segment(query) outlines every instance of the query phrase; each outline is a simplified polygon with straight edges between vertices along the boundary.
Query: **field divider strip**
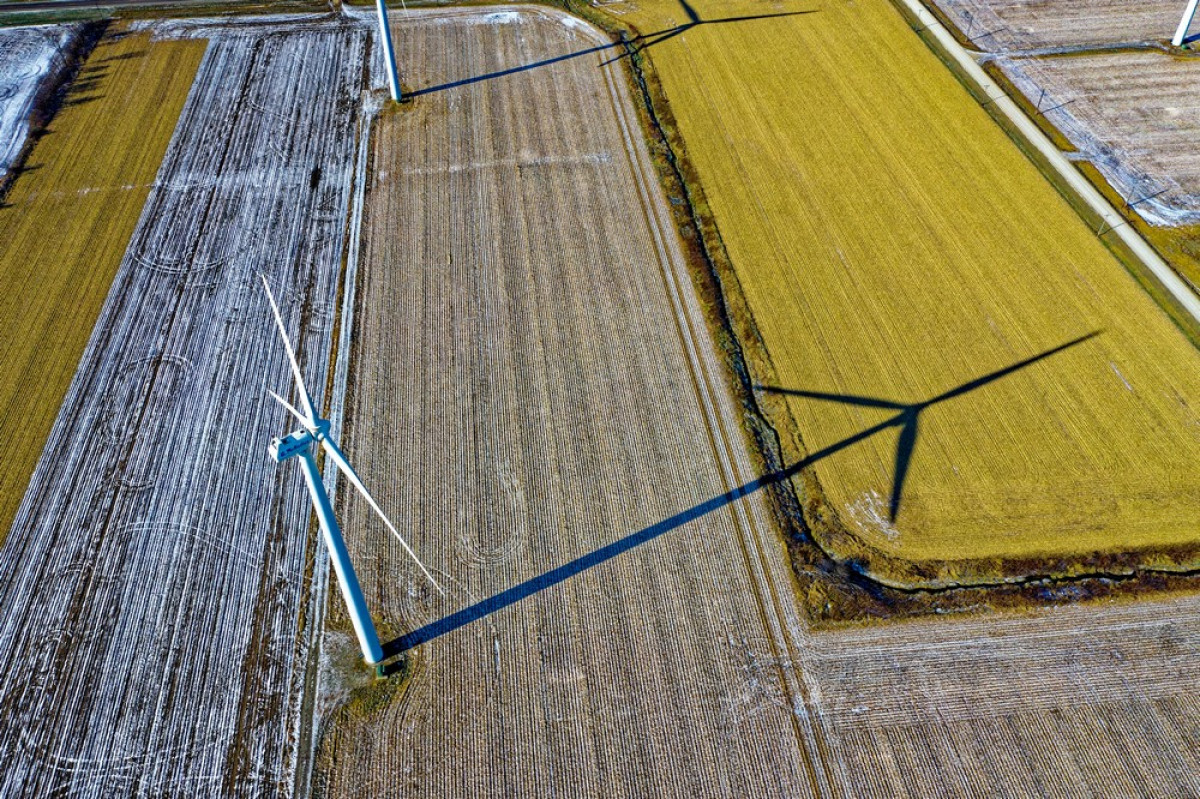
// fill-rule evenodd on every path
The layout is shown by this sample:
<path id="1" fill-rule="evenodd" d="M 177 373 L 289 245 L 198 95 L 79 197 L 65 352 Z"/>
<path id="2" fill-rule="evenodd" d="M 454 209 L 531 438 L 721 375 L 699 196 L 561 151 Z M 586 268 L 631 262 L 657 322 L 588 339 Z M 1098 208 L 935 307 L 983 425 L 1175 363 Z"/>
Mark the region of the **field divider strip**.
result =
<path id="1" fill-rule="evenodd" d="M 355 317 L 356 292 L 372 124 L 383 105 L 367 85 L 362 92 L 358 137 L 343 276 L 343 290 L 331 388 L 327 401 L 327 417 L 331 424 L 331 435 L 342 441 L 351 355 L 352 333 Z M 307 743 L 303 764 L 297 760 L 296 779 L 296 797 L 304 797 L 312 794 L 312 771 L 317 755 L 321 719 L 316 716 L 315 703 L 320 691 L 318 666 L 325 641 L 324 627 L 329 585 L 329 562 L 327 550 L 317 542 L 314 548 L 314 566 L 310 599 L 312 643 L 305 678 L 305 699 L 297 720 L 297 759 Z M 323 477 L 331 504 L 336 503 L 338 469 L 331 459 L 325 459 Z"/>
<path id="2" fill-rule="evenodd" d="M 739 478 L 737 448 L 719 411 L 721 380 L 712 375 L 700 353 L 700 340 L 703 334 L 696 331 L 697 322 L 683 298 L 691 279 L 687 273 L 679 274 L 679 259 L 672 257 L 662 231 L 676 229 L 653 196 L 656 177 L 633 139 L 630 123 L 610 70 L 603 70 L 643 201 L 651 220 L 650 225 L 662 272 L 691 369 L 694 385 L 702 408 L 714 454 L 726 488 L 732 492 L 750 480 L 758 485 L 757 474 L 748 473 Z M 787 631 L 802 629 L 794 603 L 781 596 L 771 575 L 768 547 L 762 528 L 741 500 L 729 503 L 735 527 L 741 532 L 739 543 L 745 557 L 748 573 L 759 594 L 757 600 L 765 627 L 769 631 L 777 654 L 787 653 L 787 664 L 780 670 L 792 699 L 790 715 L 804 751 L 810 759 L 809 776 L 817 795 L 834 796 L 824 752 L 812 723 L 815 714 L 810 687 L 799 672 L 798 644 Z M 746 492 L 738 500 L 747 498 L 751 492 Z M 786 597 L 793 597 L 790 585 Z"/>

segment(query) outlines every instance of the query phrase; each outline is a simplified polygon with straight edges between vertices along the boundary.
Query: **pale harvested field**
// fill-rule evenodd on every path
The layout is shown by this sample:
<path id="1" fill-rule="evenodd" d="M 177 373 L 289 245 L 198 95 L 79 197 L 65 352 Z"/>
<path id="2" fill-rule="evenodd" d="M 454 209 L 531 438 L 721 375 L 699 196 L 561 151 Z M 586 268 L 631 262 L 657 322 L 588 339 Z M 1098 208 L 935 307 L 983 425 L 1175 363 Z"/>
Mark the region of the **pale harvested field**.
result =
<path id="1" fill-rule="evenodd" d="M 177 42 L 149 48 L 146 35 L 107 39 L 98 45 L 48 133 L 36 144 L 0 210 L 0 362 L 0 421 L 5 431 L 0 441 L 0 542 L 7 533 L 37 463 L 139 217 L 203 52 L 201 43 Z"/>
<path id="2" fill-rule="evenodd" d="M 1157 53 L 1116 53 L 1056 58 L 1002 59 L 997 62 L 1018 88 L 1035 103 L 1046 91 L 1042 104 L 1046 109 L 1066 103 L 1046 116 L 1080 150 L 1080 158 L 1095 164 L 1112 186 L 1150 222 L 1162 225 L 1200 223 L 1200 72 L 1200 63 Z"/>
<path id="3" fill-rule="evenodd" d="M 292 20 L 287 24 L 212 31 L 209 45 L 151 43 L 145 36 L 123 40 L 121 48 L 146 54 L 108 62 L 119 77 L 102 99 L 76 108 L 82 113 L 114 101 L 129 113 L 153 76 L 167 87 L 161 60 L 180 69 L 204 56 L 160 169 L 130 182 L 153 181 L 140 218 L 0 557 L 0 724 L 0 796 L 287 796 L 292 790 L 311 626 L 304 628 L 309 500 L 293 464 L 278 469 L 267 457 L 267 443 L 291 427 L 264 389 L 286 389 L 291 378 L 257 276 L 265 272 L 278 293 L 312 387 L 326 386 L 353 166 L 366 33 L 362 27 Z M 83 194 L 119 208 L 127 191 L 65 180 L 47 183 L 39 207 Z M 117 149 L 135 136 L 114 122 L 91 118 L 88 135 Z M 69 148 L 30 178 L 65 167 L 96 175 L 100 167 L 72 159 Z M 45 143 L 76 141 L 64 114 Z M 44 300 L 37 292 L 20 295 L 29 306 Z M 166 115 L 167 93 L 150 116 Z M 113 244 L 94 235 L 88 242 L 98 249 Z"/>
<path id="4" fill-rule="evenodd" d="M 450 591 L 445 600 L 434 596 L 363 504 L 349 500 L 344 526 L 374 616 L 391 632 L 416 633 L 414 681 L 399 697 L 378 686 L 326 718 L 315 783 L 322 796 L 805 796 L 816 790 L 806 760 L 813 753 L 801 686 L 781 627 L 796 625 L 786 555 L 757 494 L 735 502 L 725 492 L 754 478 L 714 348 L 704 326 L 618 70 L 598 67 L 612 52 L 604 51 L 419 96 L 412 107 L 377 123 L 365 217 L 348 451 L 378 488 L 377 496 Z M 395 26 L 405 81 L 418 88 L 446 84 L 605 44 L 581 24 L 548 11 L 413 14 Z M 334 633 L 325 640 L 333 662 L 354 660 L 352 640 Z M 343 671 L 332 667 L 321 690 L 331 698 Z M 334 601 L 334 627 L 349 630 L 342 606 Z"/>
<path id="5" fill-rule="evenodd" d="M 1192 665 L 1200 639 L 1200 600 L 1192 597 L 1149 602 L 1061 607 L 1019 617 L 995 617 L 958 621 L 946 618 L 833 632 L 801 633 L 797 665 L 812 686 L 819 730 L 841 795 L 888 797 L 1151 797 L 1200 795 L 1200 705 L 1195 698 L 1200 685 Z"/>
<path id="6" fill-rule="evenodd" d="M 916 585 L 1083 567 L 1094 553 L 1141 552 L 1200 543 L 1195 510 L 1200 499 L 1200 416 L 1200 355 L 886 1 L 851 4 L 818 2 L 783 6 L 818 13 L 759 20 L 698 24 L 648 48 L 697 171 L 766 352 L 754 365 L 764 401 L 787 399 L 776 420 L 792 463 L 817 454 L 810 468 L 824 495 L 819 504 L 806 483 L 816 534 L 830 552 L 860 561 L 882 578 Z M 648 31 L 687 22 L 677 5 L 663 0 L 624 17 Z M 752 14 L 757 7 L 696 4 L 701 20 Z M 1100 335 L 992 380 L 988 377 L 1097 331 Z M 1140 561 L 1166 566 L 1170 560 L 1146 553 Z M 887 48 L 863 48 L 862 40 L 888 41 Z"/>
<path id="7" fill-rule="evenodd" d="M 1160 42 L 1169 42 L 1177 27 L 1186 3 L 1173 0 L 1148 0 L 1144 2 L 1127 2 L 1123 0 L 932 0 L 978 49 L 990 52 Z M 1200 23 L 1194 23 L 1192 34 L 1200 32 Z"/>

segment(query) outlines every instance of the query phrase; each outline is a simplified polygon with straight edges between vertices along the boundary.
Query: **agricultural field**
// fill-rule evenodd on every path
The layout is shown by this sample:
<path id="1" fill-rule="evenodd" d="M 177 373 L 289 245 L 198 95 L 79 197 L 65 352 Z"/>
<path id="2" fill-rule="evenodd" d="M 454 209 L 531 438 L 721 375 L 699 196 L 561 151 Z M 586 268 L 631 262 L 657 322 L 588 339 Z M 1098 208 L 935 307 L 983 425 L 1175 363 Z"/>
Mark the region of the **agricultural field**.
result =
<path id="1" fill-rule="evenodd" d="M 7 271 L 35 237 L 82 236 L 59 245 L 96 254 L 119 252 L 115 280 L 90 274 L 81 254 L 67 264 L 109 293 L 0 555 L 0 686 L 5 735 L 0 737 L 0 795 L 284 795 L 292 789 L 312 625 L 303 626 L 309 599 L 310 503 L 298 474 L 268 461 L 268 441 L 291 428 L 265 391 L 286 389 L 291 379 L 258 278 L 265 273 L 277 292 L 311 385 L 326 386 L 355 160 L 368 33 L 358 24 L 290 19 L 287 25 L 219 25 L 193 33 L 209 41 L 162 41 L 171 31 L 140 33 L 100 47 L 88 62 L 101 90 L 58 115 L 32 157 L 46 166 L 19 181 L 0 225 L 36 200 L 37 214 L 63 212 L 63 234 L 42 224 L 5 252 Z M 131 238 L 86 234 L 138 196 Z M 153 141 L 160 133 L 171 140 L 156 172 L 144 153 L 124 151 L 129 141 Z M 5 293 L 37 307 L 38 292 Z M 82 311 L 72 324 L 82 330 L 91 319 Z M 94 197 L 100 209 L 77 204 Z"/>
<path id="2" fill-rule="evenodd" d="M 4 185 L 2 178 L 16 160 L 25 144 L 29 128 L 29 118 L 39 91 L 62 61 L 62 52 L 78 32 L 78 26 L 58 25 L 46 25 L 0 29 L 0 186 Z"/>
<path id="3" fill-rule="evenodd" d="M 1042 50 L 1071 50 L 1084 47 L 1134 45 L 1169 41 L 1178 26 L 1185 4 L 1171 0 L 1151 0 L 1131 4 L 1120 0 L 1055 0 L 1051 3 L 1032 0 L 931 0 L 976 49 L 991 52 Z"/>
<path id="4" fill-rule="evenodd" d="M 6 332 L 0 344 L 0 416 L 5 428 L 0 447 L 5 466 L 0 472 L 0 542 L 7 533 L 51 430 L 97 318 L 134 231 L 204 50 L 199 42 L 171 42 L 147 49 L 148 37 L 113 33 L 97 45 L 48 132 L 40 137 L 0 207 L 0 324 Z"/>
<path id="5" fill-rule="evenodd" d="M 353 688 L 356 648 L 341 604 L 333 605 L 320 698 L 326 703 L 313 787 L 317 795 L 805 796 L 817 788 L 810 725 L 792 710 L 806 701 L 784 630 L 798 624 L 785 552 L 759 492 L 740 500 L 736 488 L 756 478 L 717 352 L 704 324 L 621 74 L 610 43 L 580 21 L 555 12 L 504 9 L 398 14 L 395 37 L 404 79 L 417 93 L 411 106 L 381 115 L 374 128 L 358 282 L 347 446 L 361 473 L 379 476 L 377 496 L 448 591 L 438 597 L 362 502 L 343 503 L 344 529 L 371 607 L 395 649 L 409 652 L 406 681 Z"/>
<path id="6" fill-rule="evenodd" d="M 621 20 L 665 35 L 644 37 L 643 46 L 667 97 L 733 267 L 723 275 L 725 288 L 743 299 L 742 334 L 761 401 L 781 435 L 784 452 L 809 524 L 821 548 L 890 585 L 933 586 L 1118 567 L 1195 567 L 1198 538 L 1194 512 L 1200 491 L 1192 464 L 1200 453 L 1200 354 L 889 4 L 790 3 L 764 18 L 760 6 L 688 6 L 665 2 L 641 2 Z M 887 49 L 860 47 L 863 40 L 889 41 Z"/>
<path id="7" fill-rule="evenodd" d="M 796 666 L 813 688 L 816 723 L 838 795 L 903 797 L 1034 796 L 1191 796 L 1200 794 L 1200 757 L 1194 745 L 1200 717 L 1193 657 L 1200 643 L 1196 596 L 1107 604 L 1088 603 L 1021 614 L 871 625 L 858 628 L 807 632 L 801 635 Z"/>
<path id="8" fill-rule="evenodd" d="M 996 63 L 1023 94 L 1048 109 L 1047 119 L 1068 138 L 1078 153 L 1072 158 L 1092 164 L 1145 221 L 1160 226 L 1194 225 L 1200 223 L 1200 154 L 1195 145 L 1200 132 L 1200 62 L 1153 52 L 1094 53 L 1060 58 L 999 59 Z"/>
<path id="9" fill-rule="evenodd" d="M 0 318 L 23 333 L 1 344 L 0 399 L 9 432 L 28 416 L 46 424 L 6 439 L 10 462 L 30 461 L 0 496 L 23 495 L 1 552 L 0 795 L 143 796 L 974 796 L 1200 794 L 1197 596 L 1064 604 L 1087 593 L 1068 579 L 1034 584 L 1047 602 L 1016 612 L 830 625 L 806 617 L 842 571 L 912 587 L 1132 566 L 1166 570 L 1197 566 L 1200 354 L 888 4 L 821 1 L 725 4 L 619 0 L 604 11 L 648 34 L 620 45 L 577 18 L 538 7 L 396 10 L 392 22 L 408 103 L 389 106 L 370 14 L 143 21 L 103 38 L 0 211 Z M 447 591 L 437 595 L 369 509 L 326 469 L 359 579 L 392 659 L 384 680 L 363 666 L 295 465 L 271 463 L 265 448 L 293 424 L 265 393 L 292 385 L 258 275 L 273 286 L 309 385 L 358 471 Z M 660 180 L 662 145 L 639 128 L 637 80 L 670 100 L 664 134 L 685 145 L 687 190 L 724 241 L 717 265 L 737 342 L 732 342 L 677 229 L 684 187 Z M 808 532 L 841 561 L 799 587 L 780 527 L 779 486 L 791 477 Z M 738 391 L 734 343 L 743 345 L 757 400 L 780 435 L 784 467 L 764 471 Z"/>

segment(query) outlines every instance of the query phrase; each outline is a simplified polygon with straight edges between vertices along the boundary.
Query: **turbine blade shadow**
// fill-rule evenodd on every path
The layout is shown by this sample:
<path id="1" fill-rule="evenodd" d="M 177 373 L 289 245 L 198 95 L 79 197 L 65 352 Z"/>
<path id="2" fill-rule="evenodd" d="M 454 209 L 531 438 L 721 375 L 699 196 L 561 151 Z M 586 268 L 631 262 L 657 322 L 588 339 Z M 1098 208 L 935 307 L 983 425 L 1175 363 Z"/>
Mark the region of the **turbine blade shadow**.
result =
<path id="1" fill-rule="evenodd" d="M 406 97 L 413 97 L 440 92 L 455 88 L 502 77 L 551 65 L 583 56 L 612 49 L 619 45 L 613 42 L 522 65 L 415 90 L 407 93 Z"/>
<path id="2" fill-rule="evenodd" d="M 1086 341 L 1100 335 L 1104 331 L 1096 330 L 1036 355 L 963 384 L 922 403 L 921 407 L 927 407 L 947 400 L 976 389 L 1010 374 Z"/>
<path id="3" fill-rule="evenodd" d="M 755 386 L 760 390 L 824 400 L 899 410 L 897 415 L 810 454 L 792 465 L 746 483 L 597 549 L 591 552 L 425 625 L 383 645 L 385 657 L 389 658 L 454 631 L 508 607 L 695 520 L 764 488 L 791 478 L 805 468 L 890 427 L 901 426 L 897 449 L 890 511 L 893 523 L 900 510 L 904 486 L 919 433 L 917 416 L 930 405 L 973 390 L 1096 336 L 1103 332 L 1098 330 L 1027 359 L 961 385 L 923 403 L 907 405 L 874 398 L 804 391 L 767 386 Z"/>
<path id="4" fill-rule="evenodd" d="M 390 658 L 481 619 L 603 563 L 761 489 L 790 478 L 804 468 L 895 424 L 895 419 L 881 423 L 816 452 L 790 466 L 746 483 L 719 496 L 712 498 L 564 564 L 410 632 L 382 645 L 385 657 Z"/>
<path id="5" fill-rule="evenodd" d="M 763 392 L 835 402 L 841 404 L 897 410 L 903 410 L 911 406 L 903 403 L 894 402 L 878 398 L 853 395 L 790 389 L 774 386 L 755 384 L 754 388 Z"/>
<path id="6" fill-rule="evenodd" d="M 698 26 L 754 21 L 818 13 L 820 10 L 802 10 L 804 11 L 781 12 L 718 18 L 705 20 L 696 18 L 684 24 L 671 28 L 639 35 L 622 41 L 629 46 L 626 51 L 603 62 L 601 66 L 607 66 L 628 56 L 659 44 Z"/>
<path id="7" fill-rule="evenodd" d="M 902 415 L 904 422 L 898 438 L 894 470 L 892 491 L 889 504 L 889 516 L 892 523 L 896 521 L 899 512 L 905 479 L 910 465 L 918 433 L 919 410 L 911 409 Z"/>

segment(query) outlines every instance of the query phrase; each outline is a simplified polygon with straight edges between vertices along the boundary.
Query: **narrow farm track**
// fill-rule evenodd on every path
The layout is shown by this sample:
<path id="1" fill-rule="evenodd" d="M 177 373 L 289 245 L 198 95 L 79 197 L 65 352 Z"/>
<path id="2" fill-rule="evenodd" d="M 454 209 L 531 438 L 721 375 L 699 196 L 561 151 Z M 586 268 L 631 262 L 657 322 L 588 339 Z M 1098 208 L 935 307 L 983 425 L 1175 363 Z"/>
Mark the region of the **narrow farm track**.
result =
<path id="1" fill-rule="evenodd" d="M 206 30 L 211 41 L 134 235 L 1 554 L 0 707 L 8 733 L 0 737 L 0 796 L 271 795 L 290 792 L 308 632 L 300 629 L 310 505 L 296 473 L 267 462 L 266 443 L 288 428 L 283 414 L 264 394 L 292 382 L 257 277 L 264 272 L 277 292 L 311 386 L 325 387 L 350 191 L 367 32 L 360 25 L 292 22 L 287 26 Z"/>
<path id="2" fill-rule="evenodd" d="M 375 685 L 324 717 L 314 785 L 317 795 L 800 796 L 827 792 L 788 635 L 797 623 L 785 554 L 759 494 L 737 495 L 755 476 L 715 347 L 709 337 L 620 75 L 606 40 L 576 20 L 544 10 L 407 14 L 395 37 L 404 80 L 420 92 L 410 108 L 381 117 L 375 130 L 358 293 L 348 449 L 380 500 L 448 590 L 446 599 L 435 595 L 363 505 L 347 499 L 343 511 L 348 543 L 384 638 L 405 633 L 414 676 L 402 694 Z M 336 664 L 354 660 L 344 610 L 333 604 L 322 693 L 332 697 L 352 675 Z M 573 53 L 579 56 L 483 80 L 470 79 Z"/>

